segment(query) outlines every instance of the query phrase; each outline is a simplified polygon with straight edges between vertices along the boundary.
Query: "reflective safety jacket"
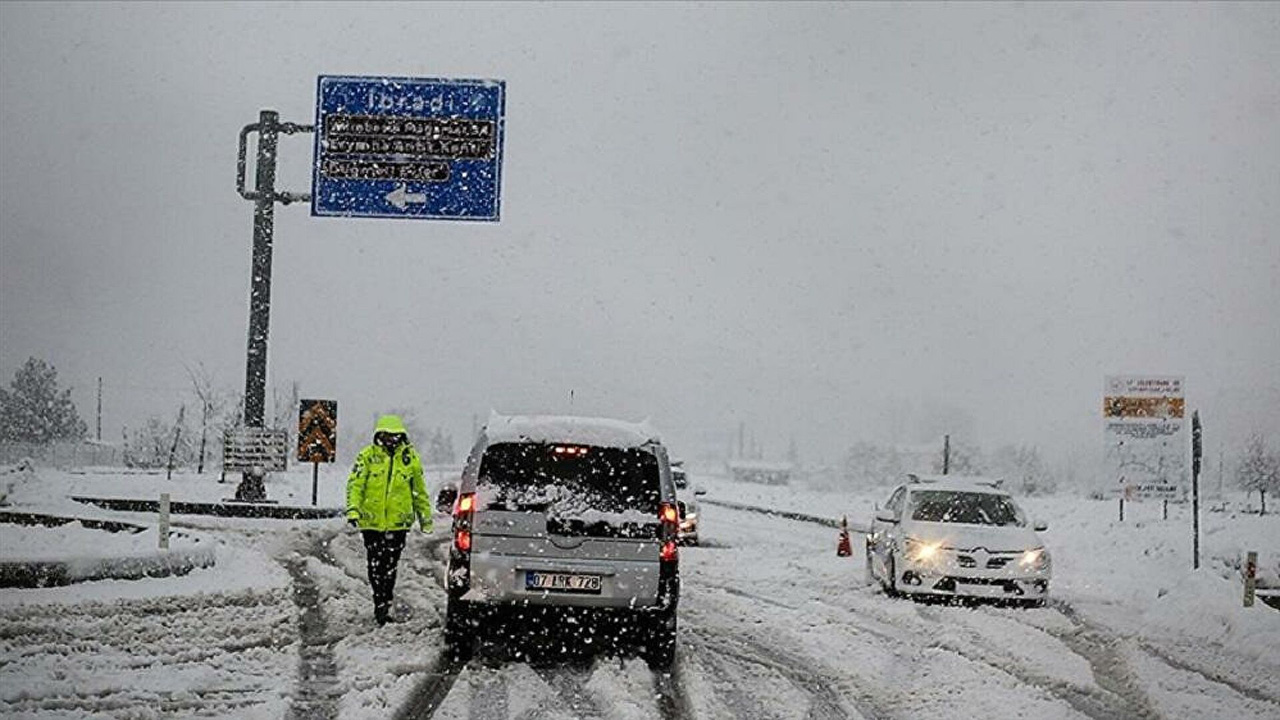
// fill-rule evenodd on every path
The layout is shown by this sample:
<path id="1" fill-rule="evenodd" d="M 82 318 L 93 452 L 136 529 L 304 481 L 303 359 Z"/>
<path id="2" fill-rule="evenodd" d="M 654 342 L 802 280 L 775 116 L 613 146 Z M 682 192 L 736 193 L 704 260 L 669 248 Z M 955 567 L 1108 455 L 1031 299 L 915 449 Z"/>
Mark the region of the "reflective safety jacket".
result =
<path id="1" fill-rule="evenodd" d="M 433 529 L 431 504 L 425 485 L 421 459 L 408 441 L 399 444 L 391 454 L 375 443 L 366 447 L 359 453 L 347 482 L 346 504 L 347 518 L 357 520 L 361 530 L 410 530 L 416 517 L 423 532 L 429 532 Z"/>

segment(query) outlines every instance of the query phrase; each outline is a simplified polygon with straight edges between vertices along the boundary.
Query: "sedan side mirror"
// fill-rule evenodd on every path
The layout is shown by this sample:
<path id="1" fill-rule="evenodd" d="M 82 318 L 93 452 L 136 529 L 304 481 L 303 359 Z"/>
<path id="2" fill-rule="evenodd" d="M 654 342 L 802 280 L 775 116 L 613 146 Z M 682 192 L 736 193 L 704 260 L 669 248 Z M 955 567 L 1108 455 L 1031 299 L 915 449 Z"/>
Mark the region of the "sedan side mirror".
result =
<path id="1" fill-rule="evenodd" d="M 876 512 L 874 517 L 876 521 L 892 524 L 898 522 L 891 510 L 884 509 Z"/>
<path id="2" fill-rule="evenodd" d="M 1033 524 L 1033 529 L 1038 532 L 1048 530 L 1048 523 L 1044 521 L 1035 521 Z"/>

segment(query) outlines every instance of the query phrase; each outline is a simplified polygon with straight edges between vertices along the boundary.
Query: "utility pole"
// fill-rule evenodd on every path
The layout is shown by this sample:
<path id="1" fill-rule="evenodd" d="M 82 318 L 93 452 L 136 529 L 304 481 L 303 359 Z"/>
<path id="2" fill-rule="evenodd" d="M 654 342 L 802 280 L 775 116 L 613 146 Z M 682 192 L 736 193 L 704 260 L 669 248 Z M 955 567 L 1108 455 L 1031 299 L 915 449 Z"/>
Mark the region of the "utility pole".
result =
<path id="1" fill-rule="evenodd" d="M 944 453 L 942 474 L 945 475 L 949 474 L 949 458 L 950 450 L 949 433 L 944 436 Z"/>
<path id="2" fill-rule="evenodd" d="M 102 400 L 103 380 L 100 375 L 97 379 L 97 407 L 96 430 L 96 439 L 100 442 L 102 439 Z"/>
<path id="3" fill-rule="evenodd" d="M 280 133 L 289 134 L 314 131 L 313 126 L 279 122 L 279 114 L 272 110 L 261 110 L 258 122 L 244 127 L 240 132 L 237 174 L 237 189 L 241 196 L 255 202 L 254 213 L 251 284 L 246 365 L 244 419 L 246 427 L 262 429 L 264 417 L 270 302 L 274 208 L 276 201 L 284 204 L 311 199 L 308 194 L 278 193 L 275 189 L 278 138 Z M 266 499 L 264 477 L 261 473 L 245 472 L 236 493 L 236 500 L 261 501 Z M 245 190 L 247 135 L 252 132 L 258 133 L 254 191 Z"/>
<path id="4" fill-rule="evenodd" d="M 1200 565 L 1199 510 L 1199 479 L 1201 466 L 1202 444 L 1202 428 L 1199 417 L 1198 412 L 1194 410 L 1192 420 L 1192 485 L 1193 501 L 1192 505 L 1193 513 L 1193 569 L 1199 569 Z"/>

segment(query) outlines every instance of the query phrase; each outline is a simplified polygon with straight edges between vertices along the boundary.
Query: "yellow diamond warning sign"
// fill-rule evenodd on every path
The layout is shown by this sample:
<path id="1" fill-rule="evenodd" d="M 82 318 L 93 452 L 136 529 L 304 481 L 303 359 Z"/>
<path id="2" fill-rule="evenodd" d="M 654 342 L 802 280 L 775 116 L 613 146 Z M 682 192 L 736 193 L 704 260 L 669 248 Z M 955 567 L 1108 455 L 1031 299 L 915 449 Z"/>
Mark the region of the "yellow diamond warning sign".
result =
<path id="1" fill-rule="evenodd" d="M 301 400 L 298 430 L 298 460 L 302 462 L 334 462 L 336 458 L 337 430 L 337 402 L 332 400 Z"/>

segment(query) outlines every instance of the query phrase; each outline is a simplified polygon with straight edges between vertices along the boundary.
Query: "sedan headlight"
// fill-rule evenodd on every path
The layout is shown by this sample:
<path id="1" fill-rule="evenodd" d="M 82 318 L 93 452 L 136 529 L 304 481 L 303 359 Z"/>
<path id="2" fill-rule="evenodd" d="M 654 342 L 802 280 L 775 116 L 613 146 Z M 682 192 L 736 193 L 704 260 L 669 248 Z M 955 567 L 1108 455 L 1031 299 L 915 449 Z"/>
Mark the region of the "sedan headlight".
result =
<path id="1" fill-rule="evenodd" d="M 939 558 L 942 542 L 927 542 L 912 538 L 908 538 L 905 544 L 905 548 L 908 559 L 915 562 L 930 562 Z"/>
<path id="2" fill-rule="evenodd" d="M 1044 547 L 1026 550 L 1022 555 L 1019 561 L 1020 566 L 1025 569 L 1041 569 L 1048 566 L 1049 562 L 1049 556 L 1048 552 Z"/>

